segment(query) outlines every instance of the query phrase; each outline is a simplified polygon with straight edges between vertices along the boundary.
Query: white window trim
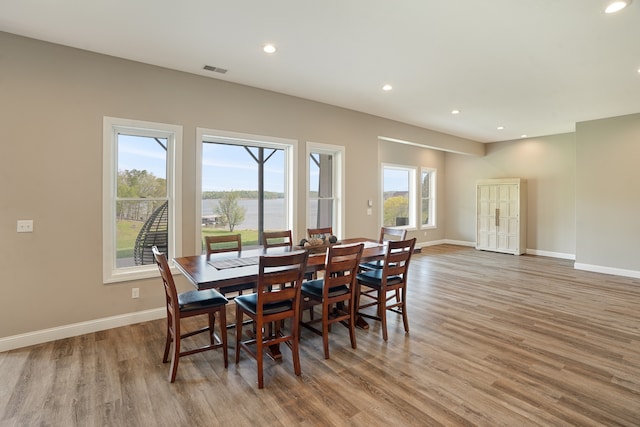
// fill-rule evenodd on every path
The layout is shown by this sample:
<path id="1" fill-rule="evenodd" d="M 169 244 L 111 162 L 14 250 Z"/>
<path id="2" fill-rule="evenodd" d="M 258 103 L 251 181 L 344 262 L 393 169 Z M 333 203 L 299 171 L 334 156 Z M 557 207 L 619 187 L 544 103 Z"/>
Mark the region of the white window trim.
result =
<path id="1" fill-rule="evenodd" d="M 298 176 L 297 158 L 298 140 L 269 136 L 265 136 L 197 127 L 196 132 L 196 171 L 195 232 L 195 253 L 199 255 L 202 251 L 202 244 L 201 240 L 202 230 L 201 216 L 202 212 L 202 141 L 218 142 L 230 144 L 259 146 L 283 149 L 285 153 L 285 164 L 290 173 L 285 173 L 285 204 L 287 208 L 285 223 L 287 228 L 291 229 L 294 236 L 297 228 L 297 217 L 298 209 L 296 201 L 297 189 L 297 181 L 294 177 Z M 293 199 L 290 204 L 288 197 Z"/>
<path id="2" fill-rule="evenodd" d="M 417 230 L 420 217 L 417 210 L 420 205 L 417 199 L 419 195 L 417 193 L 416 180 L 420 178 L 417 177 L 417 167 L 413 166 L 387 163 L 381 163 L 380 170 L 380 185 L 378 194 L 380 195 L 379 223 L 381 227 L 384 226 L 384 168 L 397 169 L 409 172 L 409 206 L 408 211 L 410 216 L 409 219 L 409 224 L 406 226 L 392 226 L 395 228 L 411 230 Z"/>
<path id="3" fill-rule="evenodd" d="M 426 167 L 422 167 L 419 178 L 419 196 L 420 201 L 419 206 L 420 206 L 418 216 L 420 224 L 420 229 L 426 230 L 427 229 L 433 229 L 437 228 L 437 210 L 436 206 L 437 196 L 437 169 L 433 168 Z M 422 224 L 422 205 L 423 201 L 422 194 L 422 172 L 428 172 L 432 174 L 430 181 L 431 187 L 430 192 L 431 196 L 430 198 L 431 202 L 430 211 L 432 222 L 427 225 Z"/>
<path id="4" fill-rule="evenodd" d="M 104 116 L 103 121 L 103 284 L 155 277 L 159 276 L 157 266 L 153 265 L 136 266 L 123 268 L 116 268 L 115 252 L 116 240 L 115 220 L 117 185 L 117 172 L 115 168 L 117 164 L 117 132 L 122 131 L 147 136 L 155 135 L 168 138 L 167 157 L 167 176 L 169 208 L 169 233 L 168 250 L 171 257 L 181 256 L 182 228 L 182 221 L 181 217 L 182 209 L 181 197 L 182 183 L 182 126 L 159 123 L 110 117 Z"/>
<path id="5" fill-rule="evenodd" d="M 305 183 L 305 230 L 309 228 L 314 228 L 317 226 L 308 224 L 309 218 L 309 214 L 308 210 L 310 201 L 309 194 L 309 157 L 311 153 L 330 154 L 334 156 L 333 182 L 334 210 L 334 218 L 335 226 L 332 226 L 334 235 L 341 239 L 343 235 L 345 209 L 344 205 L 346 161 L 346 156 L 345 147 L 343 146 L 307 141 L 306 145 L 305 168 L 306 166 Z M 306 230 L 301 236 L 306 237 Z"/>

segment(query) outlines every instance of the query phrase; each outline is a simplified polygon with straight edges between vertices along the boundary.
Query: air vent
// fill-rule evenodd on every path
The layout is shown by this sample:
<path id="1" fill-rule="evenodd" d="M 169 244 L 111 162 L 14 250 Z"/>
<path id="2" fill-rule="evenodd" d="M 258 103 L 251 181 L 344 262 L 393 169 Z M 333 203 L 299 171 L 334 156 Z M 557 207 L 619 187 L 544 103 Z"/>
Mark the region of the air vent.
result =
<path id="1" fill-rule="evenodd" d="M 205 71 L 206 70 L 223 74 L 225 74 L 228 70 L 223 68 L 207 65 L 206 65 L 203 67 Z"/>

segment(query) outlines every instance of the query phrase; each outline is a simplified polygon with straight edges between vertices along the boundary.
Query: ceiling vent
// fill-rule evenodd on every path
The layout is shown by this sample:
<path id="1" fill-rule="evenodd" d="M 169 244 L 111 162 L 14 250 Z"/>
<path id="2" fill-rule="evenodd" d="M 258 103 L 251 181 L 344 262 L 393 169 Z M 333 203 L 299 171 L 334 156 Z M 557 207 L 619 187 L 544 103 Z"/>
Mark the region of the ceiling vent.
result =
<path id="1" fill-rule="evenodd" d="M 205 70 L 219 73 L 223 74 L 227 73 L 228 70 L 223 68 L 207 65 L 206 65 L 202 68 Z"/>

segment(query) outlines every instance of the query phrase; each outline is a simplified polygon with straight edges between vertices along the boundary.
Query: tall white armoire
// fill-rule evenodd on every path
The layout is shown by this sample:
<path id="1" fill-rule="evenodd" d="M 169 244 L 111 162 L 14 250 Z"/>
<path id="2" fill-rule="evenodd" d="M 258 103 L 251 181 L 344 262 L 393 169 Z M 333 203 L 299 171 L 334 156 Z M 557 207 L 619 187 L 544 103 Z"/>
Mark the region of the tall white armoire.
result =
<path id="1" fill-rule="evenodd" d="M 518 255 L 526 253 L 526 223 L 527 201 L 527 184 L 525 179 L 514 178 L 498 179 L 479 180 L 476 184 L 477 212 L 476 243 L 476 249 L 494 251 Z"/>

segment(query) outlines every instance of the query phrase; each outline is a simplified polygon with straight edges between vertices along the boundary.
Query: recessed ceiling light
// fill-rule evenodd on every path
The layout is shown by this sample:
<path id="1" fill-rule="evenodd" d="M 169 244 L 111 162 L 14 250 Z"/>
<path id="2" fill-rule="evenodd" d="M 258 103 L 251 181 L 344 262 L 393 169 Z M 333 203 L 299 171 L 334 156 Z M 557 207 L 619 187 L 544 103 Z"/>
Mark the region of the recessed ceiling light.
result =
<path id="1" fill-rule="evenodd" d="M 451 114 L 456 115 L 460 113 L 460 110 L 455 109 L 451 111 Z"/>
<path id="2" fill-rule="evenodd" d="M 498 125 L 497 130 L 504 130 L 504 126 L 499 126 Z"/>
<path id="3" fill-rule="evenodd" d="M 527 136 L 527 134 L 523 134 L 522 133 L 521 138 L 526 138 Z"/>
<path id="4" fill-rule="evenodd" d="M 264 52 L 267 53 L 271 54 L 276 52 L 276 50 L 275 46 L 271 44 L 268 44 L 264 46 L 263 49 Z"/>
<path id="5" fill-rule="evenodd" d="M 612 1 L 608 2 L 606 7 L 605 9 L 605 13 L 609 14 L 617 12 L 623 9 L 628 6 L 631 2 L 631 0 L 624 0 L 620 1 Z"/>
<path id="6" fill-rule="evenodd" d="M 382 90 L 387 91 L 389 91 L 393 89 L 393 87 L 389 84 L 385 84 L 382 88 Z"/>

